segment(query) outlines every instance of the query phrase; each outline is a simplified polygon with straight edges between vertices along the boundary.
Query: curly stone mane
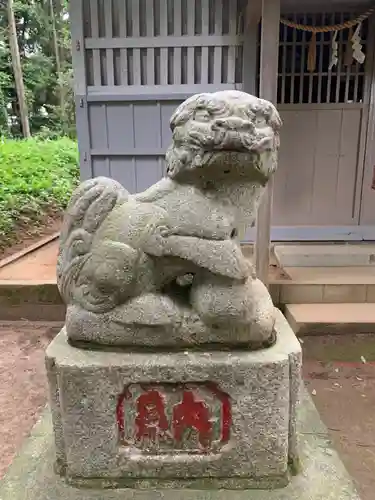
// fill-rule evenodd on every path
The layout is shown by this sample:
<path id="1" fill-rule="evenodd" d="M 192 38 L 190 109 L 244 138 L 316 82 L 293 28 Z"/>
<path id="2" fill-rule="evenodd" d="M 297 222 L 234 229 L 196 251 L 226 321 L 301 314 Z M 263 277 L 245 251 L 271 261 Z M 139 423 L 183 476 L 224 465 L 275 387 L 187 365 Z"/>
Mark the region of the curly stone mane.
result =
<path id="1" fill-rule="evenodd" d="M 75 284 L 79 276 L 82 267 L 90 256 L 91 246 L 94 234 L 118 202 L 126 201 L 130 195 L 125 188 L 113 179 L 98 177 L 83 182 L 74 192 L 67 208 L 60 237 L 60 243 L 57 267 L 57 282 L 60 293 L 65 302 L 70 304 Z"/>
<path id="2" fill-rule="evenodd" d="M 211 94 L 200 94 L 192 96 L 180 105 L 171 117 L 170 125 L 173 135 L 173 142 L 166 154 L 167 174 L 170 178 L 176 178 L 185 171 L 198 168 L 205 164 L 208 156 L 215 152 L 223 151 L 227 149 L 259 154 L 266 151 L 273 152 L 276 157 L 279 146 L 279 133 L 282 123 L 278 112 L 272 104 L 264 100 L 239 91 L 224 91 Z M 272 174 L 275 168 L 275 161 L 273 165 L 269 174 Z"/>

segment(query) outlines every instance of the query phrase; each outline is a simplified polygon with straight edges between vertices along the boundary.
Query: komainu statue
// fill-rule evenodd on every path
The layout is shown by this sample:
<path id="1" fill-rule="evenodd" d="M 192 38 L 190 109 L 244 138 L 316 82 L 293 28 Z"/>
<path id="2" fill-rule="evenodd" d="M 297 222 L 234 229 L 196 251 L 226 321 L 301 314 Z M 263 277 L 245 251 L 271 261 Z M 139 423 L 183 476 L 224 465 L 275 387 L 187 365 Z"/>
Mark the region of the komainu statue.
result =
<path id="1" fill-rule="evenodd" d="M 173 141 L 166 154 L 166 176 L 144 192 L 132 195 L 115 180 L 99 177 L 83 182 L 73 194 L 65 216 L 61 238 L 58 265 L 58 288 L 67 305 L 66 329 L 70 342 L 85 347 L 99 346 L 188 347 L 207 345 L 222 347 L 245 346 L 252 350 L 274 344 L 274 307 L 266 287 L 256 277 L 252 264 L 241 254 L 240 241 L 248 227 L 254 224 L 258 202 L 268 180 L 276 168 L 281 122 L 278 112 L 271 103 L 238 91 L 223 91 L 218 93 L 194 95 L 177 108 L 170 121 Z"/>

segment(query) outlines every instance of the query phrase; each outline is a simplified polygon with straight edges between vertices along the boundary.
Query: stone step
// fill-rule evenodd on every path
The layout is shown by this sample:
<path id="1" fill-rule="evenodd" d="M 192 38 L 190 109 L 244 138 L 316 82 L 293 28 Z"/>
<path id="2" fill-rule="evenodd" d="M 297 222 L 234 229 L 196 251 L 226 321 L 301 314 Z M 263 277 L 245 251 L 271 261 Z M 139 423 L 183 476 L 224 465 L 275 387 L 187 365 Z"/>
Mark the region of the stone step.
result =
<path id="1" fill-rule="evenodd" d="M 332 303 L 308 304 L 285 304 L 285 315 L 294 332 L 300 336 L 308 334 L 340 334 L 375 333 L 375 303 Z"/>
<path id="2" fill-rule="evenodd" d="M 285 267 L 283 270 L 290 280 L 294 282 L 309 284 L 308 283 L 345 285 L 366 284 L 375 284 L 375 266 L 342 266 L 338 267 L 332 266 L 334 267 Z"/>
<path id="3" fill-rule="evenodd" d="M 371 244 L 301 244 L 294 245 L 290 244 L 276 244 L 274 247 L 274 253 L 275 257 L 282 268 L 289 267 L 330 267 L 353 266 L 375 266 L 375 245 Z"/>

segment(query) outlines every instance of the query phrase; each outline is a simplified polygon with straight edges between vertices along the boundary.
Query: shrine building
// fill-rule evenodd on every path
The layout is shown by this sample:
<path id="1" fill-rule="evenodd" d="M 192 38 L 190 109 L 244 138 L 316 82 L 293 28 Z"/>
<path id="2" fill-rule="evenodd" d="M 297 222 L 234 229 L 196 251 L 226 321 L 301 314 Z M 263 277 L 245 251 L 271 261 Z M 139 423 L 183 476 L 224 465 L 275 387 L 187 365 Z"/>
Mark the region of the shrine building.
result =
<path id="1" fill-rule="evenodd" d="M 144 190 L 162 177 L 164 170 L 164 156 L 171 139 L 168 120 L 176 106 L 192 94 L 228 89 L 244 90 L 275 102 L 283 119 L 278 171 L 262 203 L 258 216 L 258 252 L 264 252 L 270 241 L 348 241 L 375 240 L 375 49 L 375 4 L 365 0 L 124 0 L 75 0 L 71 5 L 71 15 L 81 179 L 102 175 L 116 178 L 131 192 Z M 246 235 L 249 242 L 257 237 L 255 227 Z"/>

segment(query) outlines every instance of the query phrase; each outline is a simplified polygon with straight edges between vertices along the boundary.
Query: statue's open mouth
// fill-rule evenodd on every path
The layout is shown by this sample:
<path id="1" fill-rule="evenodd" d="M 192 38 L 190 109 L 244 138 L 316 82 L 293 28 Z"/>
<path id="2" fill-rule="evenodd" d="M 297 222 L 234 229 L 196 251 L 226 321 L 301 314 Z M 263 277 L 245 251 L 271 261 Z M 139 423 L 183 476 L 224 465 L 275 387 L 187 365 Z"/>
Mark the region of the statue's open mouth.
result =
<path id="1" fill-rule="evenodd" d="M 259 137 L 254 138 L 253 135 L 230 131 L 227 131 L 221 138 L 216 137 L 211 141 L 205 145 L 205 149 L 207 152 L 211 151 L 234 152 L 243 153 L 260 154 L 274 149 L 273 138 L 269 136 Z"/>

